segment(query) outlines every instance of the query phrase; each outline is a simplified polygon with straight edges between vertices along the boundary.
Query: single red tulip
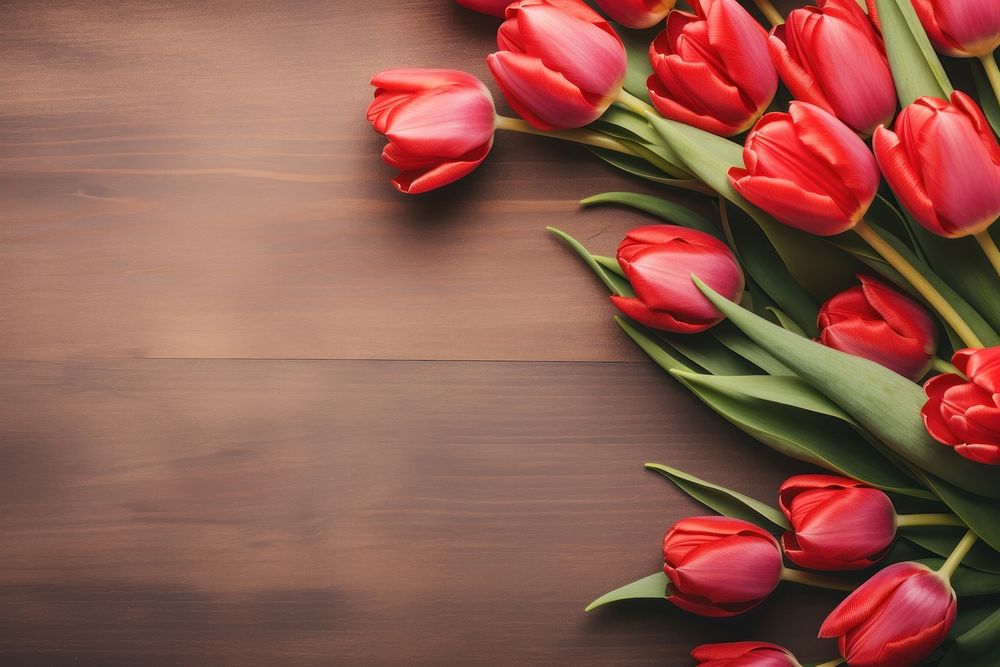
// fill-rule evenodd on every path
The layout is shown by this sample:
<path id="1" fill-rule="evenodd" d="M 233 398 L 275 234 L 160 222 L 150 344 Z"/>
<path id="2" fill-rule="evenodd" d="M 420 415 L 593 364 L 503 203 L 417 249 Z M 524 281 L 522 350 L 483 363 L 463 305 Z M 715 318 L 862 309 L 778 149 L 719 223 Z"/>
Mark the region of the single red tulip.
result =
<path id="1" fill-rule="evenodd" d="M 502 18 L 505 16 L 505 11 L 507 7 L 514 0 L 456 0 L 458 4 L 474 11 Z"/>
<path id="2" fill-rule="evenodd" d="M 883 558 L 894 540 L 896 528 L 896 514 L 892 503 L 885 493 L 848 478 L 819 474 L 807 474 L 790 477 L 781 485 L 779 493 L 779 506 L 793 527 L 782 536 L 781 544 L 787 558 L 801 567 L 820 570 L 851 570 L 868 568 Z"/>
<path id="3" fill-rule="evenodd" d="M 626 27 L 636 29 L 648 28 L 663 20 L 674 6 L 677 0 L 595 0 L 601 8 L 612 20 Z"/>
<path id="4" fill-rule="evenodd" d="M 922 97 L 902 110 L 895 122 L 894 131 L 881 127 L 874 133 L 873 146 L 880 167 L 888 183 L 900 201 L 918 222 L 932 233 L 946 237 L 959 237 L 982 232 L 1000 216 L 1000 148 L 982 111 L 970 97 L 959 91 L 954 91 L 949 102 L 931 97 Z"/>
<path id="5" fill-rule="evenodd" d="M 912 380 L 917 380 L 925 375 L 929 369 L 937 347 L 937 330 L 934 321 L 923 307 L 877 278 L 866 275 L 859 275 L 860 284 L 834 296 L 821 307 L 818 318 L 819 342 L 829 347 L 876 362 Z"/>
<path id="6" fill-rule="evenodd" d="M 821 236 L 835 235 L 851 229 L 863 218 L 875 196 L 880 180 L 876 162 L 864 142 L 849 128 L 831 114 L 808 102 L 792 101 L 788 113 L 768 113 L 761 119 L 747 137 L 743 153 L 745 168 L 732 167 L 729 171 L 729 181 L 741 195 L 785 224 Z"/>
<path id="7" fill-rule="evenodd" d="M 398 69 L 381 72 L 370 81 L 376 87 L 375 98 L 367 108 L 367 117 L 375 129 L 389 140 L 382 154 L 383 161 L 401 172 L 393 181 L 398 190 L 410 194 L 418 194 L 446 185 L 468 174 L 484 160 L 493 143 L 495 110 L 490 92 L 478 79 L 464 72 L 438 69 Z"/>
<path id="8" fill-rule="evenodd" d="M 868 136 L 881 124 L 889 123 L 896 111 L 897 97 L 883 43 L 868 18 L 855 0 L 819 0 L 819 5 L 796 9 L 789 14 L 785 23 L 772 29 L 769 44 L 771 54 L 781 78 L 795 98 L 814 104 L 833 114 L 858 133 Z"/>
<path id="9" fill-rule="evenodd" d="M 1000 346 L 983 349 L 963 349 L 953 354 L 952 363 L 965 377 L 954 374 L 943 374 L 934 377 L 923 386 L 929 399 L 921 411 L 926 428 L 930 435 L 943 444 L 953 447 L 958 454 L 977 462 L 996 465 L 1000 464 Z"/>
<path id="10" fill-rule="evenodd" d="M 976 57 L 991 53 L 1000 46 L 1000 3 L 995 0 L 912 0 L 913 7 L 930 39 L 938 51 L 946 55 L 956 57 Z"/>
<path id="11" fill-rule="evenodd" d="M 699 333 L 722 321 L 723 316 L 696 287 L 691 278 L 693 273 L 720 294 L 733 301 L 739 300 L 744 288 L 743 274 L 733 254 L 726 245 L 714 237 L 699 231 L 672 225 L 650 225 L 631 230 L 618 247 L 617 259 L 635 292 L 635 297 L 611 296 L 612 303 L 624 314 L 649 327 L 676 333 Z"/>
<path id="12" fill-rule="evenodd" d="M 698 667 L 802 667 L 791 652 L 779 646 L 763 642 L 746 641 L 740 642 L 709 644 L 699 646 L 692 650 L 691 657 L 698 662 Z"/>
<path id="13" fill-rule="evenodd" d="M 732 136 L 749 128 L 772 100 L 777 87 L 778 78 L 767 48 L 767 33 L 736 0 L 691 0 L 696 14 L 673 10 L 668 17 L 666 27 L 651 44 L 648 54 L 655 73 L 646 80 L 650 99 L 662 116 L 723 136 Z"/>
<path id="14" fill-rule="evenodd" d="M 682 609 L 705 616 L 722 617 L 740 614 L 758 605 L 776 588 L 781 579 L 782 559 L 778 544 L 768 532 L 748 522 L 726 517 L 687 517 L 678 522 L 666 533 L 663 545 L 664 571 L 669 579 L 667 599 Z"/>
<path id="15" fill-rule="evenodd" d="M 823 638 L 838 638 L 840 651 L 851 667 L 899 667 L 905 665 L 915 665 L 932 652 L 946 637 L 956 617 L 956 596 L 948 580 L 923 565 L 910 562 L 892 564 L 880 571 L 849 595 L 825 620 L 818 635 Z"/>
<path id="16" fill-rule="evenodd" d="M 622 41 L 602 17 L 578 0 L 522 0 L 509 6 L 506 11 L 507 20 L 500 27 L 497 37 L 499 52 L 487 56 L 488 65 L 503 93 L 513 109 L 533 126 L 545 130 L 580 127 L 599 118 L 620 92 L 626 71 L 626 54 Z"/>

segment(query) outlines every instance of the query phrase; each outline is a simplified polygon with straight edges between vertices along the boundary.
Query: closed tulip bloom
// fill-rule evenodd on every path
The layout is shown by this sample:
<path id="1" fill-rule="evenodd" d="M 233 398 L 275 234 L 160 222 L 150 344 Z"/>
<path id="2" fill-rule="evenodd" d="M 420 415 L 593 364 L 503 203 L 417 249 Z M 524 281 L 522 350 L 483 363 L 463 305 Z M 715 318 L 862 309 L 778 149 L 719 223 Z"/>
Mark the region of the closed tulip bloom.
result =
<path id="1" fill-rule="evenodd" d="M 456 0 L 458 4 L 477 12 L 491 15 L 503 18 L 507 7 L 514 0 Z"/>
<path id="2" fill-rule="evenodd" d="M 883 558 L 894 540 L 896 528 L 896 512 L 886 493 L 847 478 L 820 474 L 807 474 L 790 477 L 780 486 L 779 505 L 792 527 L 782 537 L 781 544 L 787 558 L 801 567 L 820 570 L 851 570 L 867 568 Z"/>
<path id="3" fill-rule="evenodd" d="M 649 54 L 654 73 L 646 82 L 650 99 L 662 116 L 723 136 L 732 136 L 749 128 L 772 100 L 777 87 L 778 78 L 767 48 L 767 33 L 736 0 L 691 0 L 696 14 L 673 10 L 668 17 L 666 27 L 651 44 Z"/>
<path id="4" fill-rule="evenodd" d="M 996 465 L 1000 464 L 1000 346 L 983 349 L 963 349 L 955 353 L 951 362 L 965 377 L 954 374 L 942 374 L 931 379 L 924 386 L 928 399 L 922 411 L 923 420 L 930 435 L 943 444 L 953 447 L 958 454 L 977 462 Z"/>
<path id="5" fill-rule="evenodd" d="M 933 360 L 937 345 L 937 330 L 934 321 L 924 308 L 883 281 L 867 275 L 859 275 L 860 284 L 834 296 L 822 306 L 818 317 L 819 341 L 829 347 L 876 362 L 912 380 L 917 380 L 926 374 Z"/>
<path id="6" fill-rule="evenodd" d="M 791 652 L 777 645 L 761 642 L 748 641 L 727 643 L 707 644 L 692 649 L 691 656 L 697 663 L 698 667 L 802 667 Z"/>
<path id="7" fill-rule="evenodd" d="M 921 564 L 905 562 L 891 565 L 880 571 L 849 595 L 825 620 L 818 635 L 823 638 L 838 638 L 840 653 L 852 667 L 898 667 L 917 664 L 943 642 L 955 619 L 957 606 L 954 590 L 945 578 Z"/>
<path id="8" fill-rule="evenodd" d="M 433 69 L 398 69 L 383 71 L 370 81 L 376 87 L 375 98 L 368 107 L 367 117 L 375 129 L 389 140 L 382 154 L 383 161 L 401 172 L 392 182 L 402 193 L 417 194 L 451 183 L 472 171 L 484 160 L 493 143 L 495 111 L 492 98 L 487 88 L 472 75 L 460 71 Z"/>
<path id="9" fill-rule="evenodd" d="M 507 20 L 500 27 L 497 37 L 499 52 L 487 56 L 488 65 L 504 95 L 514 110 L 536 128 L 547 130 L 581 127 L 599 118 L 619 93 L 626 73 L 626 53 L 620 38 L 602 17 L 578 0 L 523 0 L 509 6 L 506 11 Z"/>
<path id="10" fill-rule="evenodd" d="M 849 128 L 831 114 L 809 103 L 793 100 L 787 113 L 769 113 L 761 119 L 747 137 L 743 152 L 745 168 L 732 167 L 729 171 L 729 180 L 738 193 L 785 224 L 821 236 L 835 235 L 851 229 L 863 218 L 875 196 L 880 180 L 876 162 L 864 142 Z"/>
<path id="11" fill-rule="evenodd" d="M 886 180 L 900 201 L 917 221 L 932 233 L 945 237 L 959 237 L 982 232 L 1000 216 L 1000 148 L 983 113 L 972 99 L 960 91 L 954 91 L 949 102 L 934 97 L 921 97 L 900 112 L 892 131 L 882 127 L 876 130 L 873 140 L 874 151 Z"/>
<path id="12" fill-rule="evenodd" d="M 833 114 L 858 133 L 868 136 L 879 126 L 891 120 L 897 105 L 896 93 L 883 44 L 865 13 L 854 0 L 820 0 L 819 6 L 808 6 L 790 12 L 785 23 L 772 29 L 768 44 L 779 75 L 795 98 L 812 103 Z"/>
<path id="13" fill-rule="evenodd" d="M 704 296 L 691 280 L 693 273 L 719 293 L 733 301 L 739 300 L 744 288 L 743 274 L 734 256 L 727 246 L 716 238 L 702 232 L 674 225 L 650 225 L 631 230 L 619 246 L 617 253 L 618 262 L 632 285 L 636 297 L 611 296 L 612 303 L 624 314 L 649 327 L 676 333 L 699 333 L 720 322 L 724 317 Z"/>
<path id="14" fill-rule="evenodd" d="M 628 28 L 639 29 L 648 28 L 656 24 L 664 18 L 675 5 L 676 0 L 597 0 L 597 3 L 601 8 L 611 19 Z"/>
<path id="15" fill-rule="evenodd" d="M 995 0 L 912 0 L 913 7 L 931 41 L 939 52 L 954 57 L 975 57 L 987 54 L 1000 47 L 1000 3 Z"/>
<path id="16" fill-rule="evenodd" d="M 740 614 L 758 605 L 776 588 L 781 579 L 782 559 L 778 544 L 768 532 L 748 522 L 726 517 L 687 517 L 674 525 L 665 535 L 663 546 L 665 564 L 664 571 L 669 579 L 667 599 L 680 608 L 703 616 L 722 617 Z"/>

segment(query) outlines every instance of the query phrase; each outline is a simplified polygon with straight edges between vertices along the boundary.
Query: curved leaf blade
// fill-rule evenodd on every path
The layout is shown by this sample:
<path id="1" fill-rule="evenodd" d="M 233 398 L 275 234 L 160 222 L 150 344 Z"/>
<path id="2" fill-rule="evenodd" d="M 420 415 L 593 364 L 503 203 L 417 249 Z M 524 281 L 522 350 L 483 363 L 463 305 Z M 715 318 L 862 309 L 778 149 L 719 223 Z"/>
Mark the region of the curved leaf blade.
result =
<path id="1" fill-rule="evenodd" d="M 904 106 L 925 95 L 947 99 L 953 89 L 940 61 L 908 0 L 876 0 L 881 31 L 900 103 Z"/>
<path id="2" fill-rule="evenodd" d="M 600 205 L 621 205 L 636 209 L 671 223 L 695 229 L 724 240 L 719 227 L 707 216 L 682 204 L 646 194 L 623 192 L 607 192 L 583 199 L 580 204 L 585 207 Z"/>
<path id="3" fill-rule="evenodd" d="M 667 587 L 669 580 L 665 573 L 661 571 L 611 591 L 599 597 L 593 601 L 585 608 L 585 613 L 610 603 L 631 599 L 665 599 L 667 594 Z"/>

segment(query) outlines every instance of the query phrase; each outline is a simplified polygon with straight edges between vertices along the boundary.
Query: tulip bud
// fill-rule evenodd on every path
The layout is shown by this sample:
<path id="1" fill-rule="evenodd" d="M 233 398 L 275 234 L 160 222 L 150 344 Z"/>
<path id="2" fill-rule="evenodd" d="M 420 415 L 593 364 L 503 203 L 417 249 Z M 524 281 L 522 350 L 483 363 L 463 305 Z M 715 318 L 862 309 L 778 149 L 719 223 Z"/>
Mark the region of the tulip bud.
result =
<path id="1" fill-rule="evenodd" d="M 398 69 L 383 71 L 370 81 L 376 87 L 375 98 L 367 108 L 367 117 L 375 129 L 389 140 L 382 154 L 383 161 L 402 172 L 392 181 L 398 190 L 410 194 L 418 194 L 446 185 L 468 174 L 484 160 L 493 143 L 495 111 L 491 93 L 478 79 L 464 72 L 435 69 Z"/>
<path id="2" fill-rule="evenodd" d="M 847 478 L 818 474 L 792 476 L 781 485 L 779 496 L 780 507 L 793 528 L 783 535 L 781 542 L 784 553 L 792 562 L 802 567 L 821 570 L 850 570 L 867 568 L 882 559 L 894 540 L 896 528 L 896 513 L 888 496 L 881 491 Z"/>
<path id="3" fill-rule="evenodd" d="M 602 17 L 578 0 L 523 0 L 509 6 L 506 11 L 507 20 L 500 27 L 497 37 L 499 51 L 487 57 L 488 66 L 511 107 L 534 127 L 544 130 L 581 127 L 599 118 L 620 92 L 626 71 L 626 53 L 622 42 L 608 23 Z"/>
<path id="4" fill-rule="evenodd" d="M 642 29 L 651 27 L 663 19 L 675 5 L 676 0 L 595 0 L 601 8 L 612 20 L 626 27 L 636 29 Z"/>
<path id="5" fill-rule="evenodd" d="M 808 6 L 790 12 L 785 23 L 772 29 L 769 44 L 771 54 L 780 76 L 794 97 L 813 104 L 833 114 L 858 133 L 868 136 L 880 125 L 890 121 L 896 109 L 897 101 L 895 88 L 882 41 L 864 12 L 854 0 L 820 0 L 818 7 Z"/>
<path id="6" fill-rule="evenodd" d="M 932 233 L 950 238 L 976 234 L 985 230 L 1000 216 L 1000 148 L 983 113 L 972 99 L 960 91 L 954 91 L 949 102 L 931 97 L 921 97 L 901 111 L 895 122 L 894 132 L 880 126 L 873 138 L 874 151 L 886 180 L 900 201 L 918 222 Z"/>
<path id="7" fill-rule="evenodd" d="M 743 613 L 762 602 L 777 586 L 781 579 L 782 559 L 778 544 L 768 532 L 748 522 L 726 517 L 687 517 L 675 524 L 665 535 L 663 546 L 665 564 L 664 571 L 669 579 L 667 599 L 682 609 L 705 616 L 722 617 Z"/>
<path id="8" fill-rule="evenodd" d="M 744 289 L 744 277 L 735 257 L 726 245 L 714 237 L 699 231 L 672 225 L 650 225 L 631 230 L 618 247 L 617 259 L 635 292 L 635 297 L 611 296 L 612 303 L 624 314 L 649 327 L 676 333 L 699 333 L 722 321 L 723 316 L 697 288 L 691 279 L 693 273 L 715 290 L 732 301 L 738 301 Z"/>
<path id="9" fill-rule="evenodd" d="M 983 349 L 963 349 L 953 354 L 952 363 L 965 377 L 954 374 L 943 374 L 934 377 L 923 386 L 928 399 L 922 410 L 922 416 L 928 433 L 941 443 L 953 447 L 958 454 L 977 462 L 996 465 L 1000 464 L 1000 346 Z"/>
<path id="10" fill-rule="evenodd" d="M 913 7 L 928 36 L 938 51 L 946 55 L 956 57 L 976 57 L 991 53 L 1000 46 L 1000 3 L 995 0 L 912 0 Z"/>
<path id="11" fill-rule="evenodd" d="M 937 330 L 933 319 L 920 305 L 897 291 L 884 282 L 871 276 L 859 275 L 860 284 L 834 296 L 821 307 L 818 318 L 819 342 L 829 347 L 876 362 L 912 380 L 917 380 L 925 375 L 929 369 L 937 347 Z"/>
<path id="12" fill-rule="evenodd" d="M 898 667 L 904 665 L 915 665 L 932 652 L 946 637 L 956 617 L 956 596 L 948 580 L 923 565 L 910 562 L 892 564 L 880 571 L 849 595 L 825 620 L 818 635 L 823 638 L 838 637 L 840 652 L 851 667 Z"/>
<path id="13" fill-rule="evenodd" d="M 821 236 L 835 235 L 851 229 L 863 218 L 875 196 L 880 180 L 877 165 L 866 145 L 853 131 L 828 112 L 806 102 L 792 101 L 788 113 L 769 113 L 762 118 L 748 135 L 743 152 L 745 168 L 732 167 L 729 171 L 729 180 L 738 193 L 785 224 Z"/>
<path id="14" fill-rule="evenodd" d="M 746 641 L 714 644 L 706 644 L 695 648 L 691 653 L 691 657 L 698 662 L 698 667 L 802 667 L 791 652 L 779 646 L 763 642 Z"/>
<path id="15" fill-rule="evenodd" d="M 502 18 L 505 16 L 505 11 L 507 7 L 514 0 L 456 0 L 458 4 L 474 11 Z"/>
<path id="16" fill-rule="evenodd" d="M 674 11 L 668 16 L 666 29 L 658 35 L 650 47 L 649 54 L 654 73 L 646 82 L 650 99 L 662 116 L 723 136 L 732 136 L 749 128 L 771 101 L 777 88 L 777 74 L 768 52 L 766 31 L 734 0 L 692 0 L 691 4 L 698 14 Z"/>

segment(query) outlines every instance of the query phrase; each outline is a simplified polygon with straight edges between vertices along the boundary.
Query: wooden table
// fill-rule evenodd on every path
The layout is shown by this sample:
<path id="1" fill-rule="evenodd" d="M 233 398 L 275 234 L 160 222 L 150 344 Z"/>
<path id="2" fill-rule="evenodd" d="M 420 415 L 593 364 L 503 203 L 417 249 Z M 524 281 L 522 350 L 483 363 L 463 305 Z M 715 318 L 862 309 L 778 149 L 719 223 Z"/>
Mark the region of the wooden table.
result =
<path id="1" fill-rule="evenodd" d="M 585 603 L 602 592 L 660 568 L 659 540 L 670 522 L 700 509 L 641 463 L 663 461 L 768 500 L 791 466 L 732 429 L 646 361 L 618 332 L 603 289 L 543 227 L 560 225 L 604 253 L 644 217 L 617 209 L 578 211 L 577 200 L 600 191 L 649 189 L 604 167 L 583 150 L 519 136 L 502 136 L 484 167 L 460 185 L 417 199 L 396 194 L 377 156 L 383 142 L 364 122 L 371 73 L 390 66 L 451 66 L 484 75 L 496 22 L 439 0 L 375 3 L 369 1 L 9 1 L 0 6 L 0 591 L 0 663 L 7 665 L 219 664 L 476 665 L 686 665 L 689 647 L 712 638 L 782 640 L 806 659 L 828 659 L 835 649 L 810 639 L 837 595 L 785 587 L 768 604 L 739 620 L 707 623 L 655 601 L 582 614 Z"/>

